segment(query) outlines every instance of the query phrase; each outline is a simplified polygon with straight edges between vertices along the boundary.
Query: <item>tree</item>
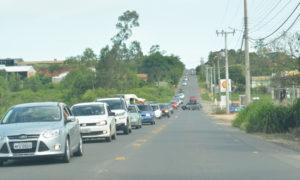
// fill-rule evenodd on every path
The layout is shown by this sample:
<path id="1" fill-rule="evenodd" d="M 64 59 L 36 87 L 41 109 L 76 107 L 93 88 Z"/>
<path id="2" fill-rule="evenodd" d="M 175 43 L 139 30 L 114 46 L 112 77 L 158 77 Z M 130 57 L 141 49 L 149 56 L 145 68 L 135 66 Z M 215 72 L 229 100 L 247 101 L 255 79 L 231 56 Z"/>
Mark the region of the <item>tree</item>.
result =
<path id="1" fill-rule="evenodd" d="M 89 89 L 93 89 L 95 86 L 95 73 L 91 70 L 85 67 L 81 67 L 70 72 L 62 82 L 62 86 L 63 88 L 68 90 L 68 95 L 67 93 L 68 99 L 80 97 L 85 91 Z"/>
<path id="2" fill-rule="evenodd" d="M 140 26 L 139 25 L 139 21 L 138 23 L 139 16 L 137 12 L 135 11 L 130 11 L 128 10 L 124 12 L 123 15 L 119 16 L 118 21 L 118 22 L 116 25 L 117 30 L 119 30 L 117 34 L 112 38 L 112 42 L 115 43 L 113 44 L 119 46 L 127 40 L 132 36 L 132 28 Z"/>
<path id="3" fill-rule="evenodd" d="M 83 54 L 80 59 L 81 59 L 81 61 L 82 63 L 88 65 L 86 66 L 91 66 L 95 64 L 97 60 L 97 56 L 91 48 L 86 48 L 83 53 Z"/>

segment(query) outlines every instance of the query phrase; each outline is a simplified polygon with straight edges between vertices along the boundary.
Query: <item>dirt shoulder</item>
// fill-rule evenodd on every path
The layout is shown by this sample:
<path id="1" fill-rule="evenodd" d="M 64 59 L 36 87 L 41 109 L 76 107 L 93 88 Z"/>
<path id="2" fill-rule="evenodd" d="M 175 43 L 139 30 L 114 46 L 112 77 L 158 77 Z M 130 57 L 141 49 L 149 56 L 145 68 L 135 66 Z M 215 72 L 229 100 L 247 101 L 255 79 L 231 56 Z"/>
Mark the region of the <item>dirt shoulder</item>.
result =
<path id="1" fill-rule="evenodd" d="M 253 135 L 258 138 L 269 142 L 274 143 L 287 148 L 295 151 L 300 152 L 300 138 L 295 136 L 290 133 L 280 134 L 269 134 L 259 133 L 255 133 L 251 135 Z M 224 114 L 214 114 L 213 111 L 214 104 L 213 103 L 209 101 L 205 101 L 201 100 L 203 108 L 203 110 L 206 114 L 214 119 L 219 124 L 221 124 L 227 126 L 231 126 L 232 122 L 236 117 L 237 114 L 228 114 L 230 115 Z"/>

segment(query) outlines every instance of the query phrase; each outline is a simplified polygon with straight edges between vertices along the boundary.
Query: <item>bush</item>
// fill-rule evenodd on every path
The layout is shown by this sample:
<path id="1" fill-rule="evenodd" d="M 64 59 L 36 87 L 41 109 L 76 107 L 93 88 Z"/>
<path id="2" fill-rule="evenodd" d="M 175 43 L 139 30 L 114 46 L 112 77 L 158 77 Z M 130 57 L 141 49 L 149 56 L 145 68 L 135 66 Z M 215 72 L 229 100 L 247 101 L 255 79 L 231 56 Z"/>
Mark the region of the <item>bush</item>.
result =
<path id="1" fill-rule="evenodd" d="M 274 133 L 278 133 L 287 132 L 290 126 L 289 123 L 289 116 L 290 109 L 289 107 L 279 106 L 274 105 L 271 101 L 267 100 L 261 100 L 254 103 L 253 103 L 241 111 L 237 116 L 233 123 L 233 126 L 238 127 L 246 131 L 247 132 L 255 132 Z"/>

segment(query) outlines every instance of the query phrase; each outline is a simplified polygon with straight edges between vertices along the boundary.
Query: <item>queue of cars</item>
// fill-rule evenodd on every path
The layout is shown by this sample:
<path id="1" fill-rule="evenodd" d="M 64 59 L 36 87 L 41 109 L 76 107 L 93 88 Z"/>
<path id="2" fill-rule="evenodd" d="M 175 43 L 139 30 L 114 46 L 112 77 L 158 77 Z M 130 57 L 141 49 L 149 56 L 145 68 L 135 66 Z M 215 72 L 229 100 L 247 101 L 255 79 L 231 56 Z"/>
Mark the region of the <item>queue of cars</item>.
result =
<path id="1" fill-rule="evenodd" d="M 72 156 L 83 156 L 83 142 L 88 140 L 103 139 L 107 142 L 117 139 L 117 131 L 121 131 L 127 135 L 131 133 L 133 128 L 137 129 L 142 128 L 143 124 L 155 125 L 157 119 L 164 117 L 170 117 L 174 111 L 171 103 L 160 104 L 156 103 L 128 104 L 122 96 L 112 98 L 104 98 L 98 99 L 94 102 L 81 103 L 73 105 L 70 109 L 65 103 L 55 102 L 50 102 L 30 103 L 17 105 L 10 108 L 4 117 L 0 122 L 0 165 L 3 165 L 5 161 L 12 159 L 17 159 L 39 157 L 51 157 L 59 159 L 67 164 Z M 181 98 L 173 97 L 177 100 Z"/>

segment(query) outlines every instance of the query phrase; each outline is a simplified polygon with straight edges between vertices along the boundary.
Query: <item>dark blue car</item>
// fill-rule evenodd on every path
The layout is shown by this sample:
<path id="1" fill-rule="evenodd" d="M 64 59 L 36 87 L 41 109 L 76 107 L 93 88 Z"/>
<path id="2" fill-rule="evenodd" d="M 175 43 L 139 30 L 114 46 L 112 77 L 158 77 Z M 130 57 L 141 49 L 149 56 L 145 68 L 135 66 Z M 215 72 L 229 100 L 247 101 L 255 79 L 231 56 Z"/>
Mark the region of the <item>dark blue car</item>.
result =
<path id="1" fill-rule="evenodd" d="M 155 123 L 155 117 L 154 112 L 151 106 L 150 105 L 146 105 L 142 104 L 143 105 L 138 105 L 138 109 L 139 108 L 142 119 L 142 122 L 143 124 L 148 123 L 152 125 L 156 124 Z"/>

